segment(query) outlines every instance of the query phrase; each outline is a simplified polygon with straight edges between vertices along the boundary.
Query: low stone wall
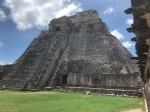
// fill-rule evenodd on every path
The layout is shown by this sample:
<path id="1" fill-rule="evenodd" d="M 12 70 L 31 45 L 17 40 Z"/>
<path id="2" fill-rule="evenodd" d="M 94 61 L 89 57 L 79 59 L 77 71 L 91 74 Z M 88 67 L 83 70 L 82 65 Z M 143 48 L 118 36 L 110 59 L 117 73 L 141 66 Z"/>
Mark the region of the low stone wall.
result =
<path id="1" fill-rule="evenodd" d="M 93 93 L 106 95 L 113 96 L 117 96 L 132 97 L 143 97 L 143 95 L 142 90 L 138 88 L 122 89 L 115 89 L 111 88 L 113 89 L 103 88 L 98 88 L 82 87 L 74 87 L 62 86 L 58 86 L 54 89 L 60 91 L 76 92 L 86 93 L 95 94 Z"/>
<path id="2" fill-rule="evenodd" d="M 67 86 L 81 86 L 90 87 L 88 86 L 93 87 L 105 87 L 116 88 L 114 87 L 119 88 L 124 88 L 137 87 L 141 87 L 140 81 L 138 81 L 138 74 L 87 74 L 77 73 L 79 74 L 75 73 L 71 73 L 68 75 L 67 82 Z"/>

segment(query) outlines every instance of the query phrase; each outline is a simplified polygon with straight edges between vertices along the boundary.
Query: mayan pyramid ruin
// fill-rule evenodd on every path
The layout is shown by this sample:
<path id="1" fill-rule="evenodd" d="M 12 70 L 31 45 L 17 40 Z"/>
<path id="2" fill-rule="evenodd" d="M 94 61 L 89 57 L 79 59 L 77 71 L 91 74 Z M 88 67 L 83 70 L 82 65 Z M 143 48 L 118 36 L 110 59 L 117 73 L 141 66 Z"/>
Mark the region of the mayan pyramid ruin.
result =
<path id="1" fill-rule="evenodd" d="M 42 89 L 48 86 L 59 86 L 64 85 L 69 86 L 104 87 L 138 87 L 138 83 L 137 79 L 138 75 L 138 70 L 135 61 L 129 59 L 132 57 L 130 52 L 121 44 L 117 38 L 110 33 L 109 29 L 106 25 L 99 17 L 97 11 L 93 10 L 83 12 L 79 12 L 75 15 L 70 17 L 64 16 L 50 21 L 48 30 L 42 31 L 40 35 L 32 41 L 32 42 L 22 55 L 11 65 L 4 66 L 3 73 L 3 78 L 0 82 L 0 85 L 8 89 Z"/>

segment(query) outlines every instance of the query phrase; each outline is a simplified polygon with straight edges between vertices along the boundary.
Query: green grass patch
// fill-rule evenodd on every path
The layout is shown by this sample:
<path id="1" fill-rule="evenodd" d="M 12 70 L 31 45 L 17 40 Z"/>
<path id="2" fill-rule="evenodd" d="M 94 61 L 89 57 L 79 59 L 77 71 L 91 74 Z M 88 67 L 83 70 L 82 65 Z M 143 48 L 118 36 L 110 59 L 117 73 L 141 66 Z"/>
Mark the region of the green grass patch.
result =
<path id="1" fill-rule="evenodd" d="M 52 91 L 32 92 L 23 92 L 9 91 L 5 91 L 1 90 L 0 93 L 0 112 L 120 112 L 123 110 L 129 109 L 140 108 L 144 109 L 144 102 L 143 98 L 133 98 L 115 97 L 98 95 L 89 95 L 77 93 L 73 93 L 59 92 Z"/>

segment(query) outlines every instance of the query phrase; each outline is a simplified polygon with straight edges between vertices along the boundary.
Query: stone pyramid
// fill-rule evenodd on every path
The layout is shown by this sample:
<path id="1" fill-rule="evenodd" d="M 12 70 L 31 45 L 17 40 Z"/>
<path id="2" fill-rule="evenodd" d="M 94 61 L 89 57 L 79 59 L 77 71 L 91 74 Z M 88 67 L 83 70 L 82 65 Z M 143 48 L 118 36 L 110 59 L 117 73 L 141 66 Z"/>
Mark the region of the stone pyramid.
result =
<path id="1" fill-rule="evenodd" d="M 3 67 L 5 68 L 3 74 L 6 74 L 1 82 L 1 86 L 4 86 L 9 89 L 42 89 L 47 86 L 55 86 L 60 85 L 73 86 L 108 87 L 136 87 L 138 82 L 134 80 L 138 77 L 137 76 L 138 70 L 135 61 L 129 59 L 132 57 L 130 52 L 120 43 L 118 39 L 111 34 L 108 27 L 106 25 L 99 17 L 97 11 L 93 10 L 88 10 L 90 11 L 80 12 L 73 16 L 68 17 L 66 16 L 54 19 L 50 22 L 48 30 L 42 31 L 40 35 L 32 41 L 32 42 L 22 55 L 13 64 L 8 67 Z"/>

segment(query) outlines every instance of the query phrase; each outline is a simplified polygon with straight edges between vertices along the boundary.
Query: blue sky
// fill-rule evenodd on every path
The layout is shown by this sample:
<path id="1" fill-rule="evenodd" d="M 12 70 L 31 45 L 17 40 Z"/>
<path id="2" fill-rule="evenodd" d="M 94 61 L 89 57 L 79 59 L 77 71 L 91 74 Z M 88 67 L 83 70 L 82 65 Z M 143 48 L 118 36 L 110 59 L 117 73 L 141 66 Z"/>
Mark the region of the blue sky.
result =
<path id="1" fill-rule="evenodd" d="M 131 7 L 131 5 L 130 0 L 1 0 L 0 3 L 0 64 L 8 64 L 13 63 L 16 59 L 20 57 L 25 50 L 34 38 L 38 37 L 41 31 L 47 29 L 50 20 L 64 15 L 68 15 L 76 14 L 76 12 L 80 11 L 91 10 L 89 9 L 97 10 L 99 14 L 99 17 L 106 23 L 113 35 L 115 35 L 124 46 L 134 55 L 135 55 L 135 43 L 131 42 L 130 39 L 136 35 L 126 32 L 126 28 L 130 27 L 133 21 L 132 19 L 132 15 L 125 15 L 124 10 L 130 7 Z"/>

